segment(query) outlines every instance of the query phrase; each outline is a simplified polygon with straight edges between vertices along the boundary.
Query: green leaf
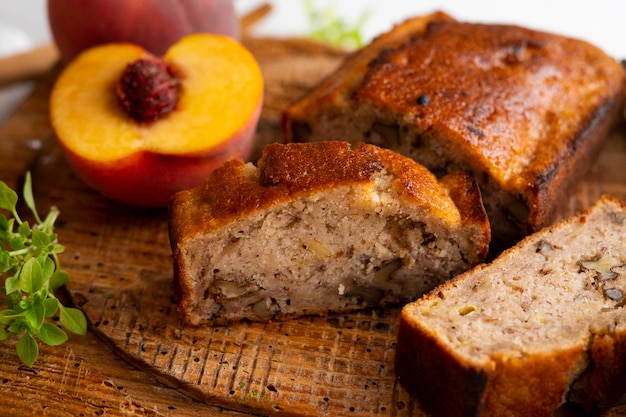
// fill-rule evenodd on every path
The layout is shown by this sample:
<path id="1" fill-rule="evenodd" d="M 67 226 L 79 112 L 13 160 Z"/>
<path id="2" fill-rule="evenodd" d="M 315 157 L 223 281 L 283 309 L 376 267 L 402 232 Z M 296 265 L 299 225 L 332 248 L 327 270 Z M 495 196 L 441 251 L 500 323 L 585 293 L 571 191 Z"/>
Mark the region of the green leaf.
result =
<path id="1" fill-rule="evenodd" d="M 0 327 L 0 341 L 6 340 L 7 339 L 9 334 L 4 328 Z"/>
<path id="2" fill-rule="evenodd" d="M 57 254 L 63 252 L 65 248 L 63 245 L 56 243 L 54 243 L 50 252 L 50 253 L 54 253 Z"/>
<path id="3" fill-rule="evenodd" d="M 48 281 L 53 276 L 56 267 L 54 261 L 48 256 L 41 256 L 36 258 L 40 266 L 41 270 L 42 277 L 42 281 Z"/>
<path id="4" fill-rule="evenodd" d="M 30 328 L 34 330 L 38 330 L 42 325 L 44 321 L 45 315 L 45 309 L 44 305 L 43 300 L 37 301 L 39 300 L 35 299 L 29 308 L 24 311 L 24 316 Z"/>
<path id="5" fill-rule="evenodd" d="M 34 258 L 30 258 L 23 266 L 19 276 L 22 291 L 28 293 L 32 293 L 40 289 L 42 285 L 42 274 L 41 267 L 38 261 Z"/>
<path id="6" fill-rule="evenodd" d="M 9 226 L 9 221 L 6 217 L 5 215 L 0 213 L 0 231 L 1 231 L 5 232 L 11 230 Z"/>
<path id="7" fill-rule="evenodd" d="M 45 317 L 49 318 L 54 316 L 58 310 L 59 308 L 59 303 L 57 299 L 55 298 L 48 298 L 44 301 Z"/>
<path id="8" fill-rule="evenodd" d="M 17 334 L 25 330 L 26 330 L 27 326 L 23 317 L 22 317 L 15 319 L 9 326 L 7 330 L 12 333 Z"/>
<path id="9" fill-rule="evenodd" d="M 23 237 L 24 238 L 28 238 L 31 234 L 31 229 L 29 224 L 28 221 L 25 221 L 19 225 L 18 230 L 19 235 Z"/>
<path id="10" fill-rule="evenodd" d="M 76 334 L 81 335 L 85 335 L 87 330 L 87 324 L 86 319 L 84 315 L 81 310 L 74 308 L 70 308 L 60 305 L 60 320 L 62 325 L 69 331 Z"/>
<path id="11" fill-rule="evenodd" d="M 11 236 L 8 243 L 12 250 L 19 250 L 25 248 L 26 238 L 20 235 L 21 234 L 16 234 L 12 236 Z"/>
<path id="12" fill-rule="evenodd" d="M 38 356 L 38 346 L 33 336 L 26 332 L 20 339 L 16 345 L 16 348 L 18 356 L 23 363 L 29 367 L 33 367 L 32 366 Z"/>
<path id="13" fill-rule="evenodd" d="M 12 262 L 9 260 L 11 259 L 9 253 L 0 249 L 0 275 L 8 271 L 12 266 Z"/>
<path id="14" fill-rule="evenodd" d="M 33 214 L 37 222 L 41 224 L 41 220 L 36 209 L 35 201 L 33 196 L 32 187 L 32 180 L 30 172 L 26 172 L 25 180 L 23 187 L 23 197 L 26 204 L 29 208 Z"/>
<path id="15" fill-rule="evenodd" d="M 67 341 L 68 337 L 66 333 L 61 329 L 57 326 L 51 323 L 44 323 L 38 333 L 38 336 L 40 340 L 48 345 L 52 346 L 56 346 L 61 344 Z"/>
<path id="16" fill-rule="evenodd" d="M 0 311 L 0 324 L 8 324 L 15 319 L 13 316 L 21 314 L 21 313 L 22 312 L 11 309 L 7 309 Z"/>
<path id="17" fill-rule="evenodd" d="M 70 277 L 68 273 L 64 271 L 58 270 L 56 270 L 50 279 L 49 284 L 50 289 L 54 290 L 64 285 L 69 281 Z"/>
<path id="18" fill-rule="evenodd" d="M 4 209 L 14 213 L 16 209 L 16 206 L 18 199 L 17 193 L 7 186 L 4 182 L 0 181 L 0 209 Z"/>
<path id="19" fill-rule="evenodd" d="M 47 233 L 41 231 L 36 229 L 35 228 L 32 232 L 32 244 L 37 247 L 41 249 L 46 249 L 51 242 L 50 237 Z"/>
<path id="20" fill-rule="evenodd" d="M 18 277 L 16 276 L 10 276 L 12 277 L 8 277 L 5 281 L 6 295 L 10 295 L 14 292 L 22 290 L 21 289 L 21 283 Z"/>

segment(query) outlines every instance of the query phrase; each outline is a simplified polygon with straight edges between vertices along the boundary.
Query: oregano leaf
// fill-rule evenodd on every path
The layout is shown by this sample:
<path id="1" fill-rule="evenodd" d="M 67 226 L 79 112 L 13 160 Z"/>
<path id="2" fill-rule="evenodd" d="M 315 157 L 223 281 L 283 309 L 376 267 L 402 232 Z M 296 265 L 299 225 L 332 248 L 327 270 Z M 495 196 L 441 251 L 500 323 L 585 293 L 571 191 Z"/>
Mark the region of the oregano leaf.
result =
<path id="1" fill-rule="evenodd" d="M 7 339 L 9 334 L 4 328 L 0 327 L 0 341 Z"/>
<path id="2" fill-rule="evenodd" d="M 57 254 L 63 252 L 65 248 L 64 247 L 63 245 L 56 243 L 54 243 L 51 250 L 51 253 L 55 253 Z"/>
<path id="3" fill-rule="evenodd" d="M 30 172 L 27 172 L 25 178 L 23 189 L 23 197 L 26 204 L 33 214 L 37 222 L 41 224 L 41 219 L 40 219 L 37 211 L 33 194 L 32 189 L 32 178 Z"/>
<path id="4" fill-rule="evenodd" d="M 0 213 L 0 231 L 5 232 L 10 230 L 9 227 L 9 222 L 5 215 Z"/>
<path id="5" fill-rule="evenodd" d="M 28 221 L 25 221 L 19 225 L 18 230 L 19 235 L 23 237 L 24 238 L 28 238 L 31 234 L 31 229 L 29 224 Z"/>
<path id="6" fill-rule="evenodd" d="M 42 326 L 45 316 L 45 309 L 42 301 L 37 302 L 36 299 L 30 306 L 30 307 L 24 311 L 24 316 L 29 326 L 32 330 L 38 330 Z"/>
<path id="7" fill-rule="evenodd" d="M 18 199 L 18 194 L 14 191 L 3 182 L 0 182 L 0 209 L 4 209 L 10 212 L 15 213 L 16 206 Z"/>
<path id="8" fill-rule="evenodd" d="M 55 298 L 47 298 L 44 302 L 45 317 L 48 318 L 53 317 L 57 312 L 59 308 L 59 303 L 57 299 Z"/>
<path id="9" fill-rule="evenodd" d="M 39 264 L 40 264 L 42 280 L 44 282 L 49 280 L 53 276 L 56 267 L 54 261 L 48 256 L 41 256 L 36 258 Z"/>
<path id="10" fill-rule="evenodd" d="M 18 356 L 23 363 L 29 367 L 33 367 L 32 366 L 38 356 L 39 351 L 37 343 L 33 336 L 29 333 L 25 333 L 19 340 L 16 345 L 16 349 Z"/>
<path id="11" fill-rule="evenodd" d="M 38 248 L 43 249 L 47 248 L 50 243 L 51 243 L 50 236 L 46 233 L 36 229 L 35 228 L 32 232 L 32 244 Z"/>
<path id="12" fill-rule="evenodd" d="M 20 272 L 19 277 L 20 282 L 22 291 L 27 293 L 31 293 L 38 290 L 41 286 L 42 277 L 41 268 L 36 258 L 29 258 L 25 263 Z"/>
<path id="13" fill-rule="evenodd" d="M 16 276 L 11 276 L 6 279 L 5 282 L 6 295 L 9 295 L 17 291 L 21 291 L 21 284 L 19 278 Z"/>
<path id="14" fill-rule="evenodd" d="M 64 271 L 58 270 L 56 270 L 50 279 L 49 284 L 50 289 L 53 290 L 59 288 L 64 285 L 69 281 L 70 277 L 68 273 Z"/>
<path id="15" fill-rule="evenodd" d="M 0 324 L 7 324 L 11 322 L 14 318 L 10 316 L 13 316 L 17 314 L 21 314 L 19 313 L 21 312 L 10 309 L 7 309 L 0 311 Z"/>
<path id="16" fill-rule="evenodd" d="M 12 322 L 7 329 L 8 331 L 12 333 L 17 334 L 25 330 L 27 326 L 23 317 L 19 317 Z"/>
<path id="17" fill-rule="evenodd" d="M 69 331 L 76 334 L 81 335 L 86 335 L 87 324 L 86 319 L 84 315 L 81 310 L 74 308 L 70 308 L 59 305 L 60 309 L 60 320 L 62 325 Z"/>
<path id="18" fill-rule="evenodd" d="M 38 333 L 38 336 L 40 340 L 48 345 L 52 346 L 56 346 L 61 344 L 67 341 L 68 337 L 66 333 L 61 329 L 57 326 L 51 323 L 44 323 Z"/>
<path id="19" fill-rule="evenodd" d="M 18 234 L 15 234 L 10 237 L 8 241 L 9 246 L 14 250 L 20 250 L 24 248 L 25 248 L 26 239 L 22 236 Z"/>

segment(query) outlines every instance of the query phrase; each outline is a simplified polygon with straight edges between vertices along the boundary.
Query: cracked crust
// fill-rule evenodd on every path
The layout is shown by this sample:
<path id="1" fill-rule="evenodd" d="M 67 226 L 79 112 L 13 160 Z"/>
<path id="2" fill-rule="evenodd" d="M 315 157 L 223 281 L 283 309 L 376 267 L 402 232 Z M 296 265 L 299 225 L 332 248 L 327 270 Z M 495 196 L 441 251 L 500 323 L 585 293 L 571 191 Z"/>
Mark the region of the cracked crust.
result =
<path id="1" fill-rule="evenodd" d="M 516 26 L 459 22 L 440 12 L 407 20 L 374 40 L 370 45 L 347 58 L 338 70 L 286 110 L 282 119 L 286 141 L 317 141 L 338 137 L 351 142 L 363 141 L 390 148 L 417 160 L 438 175 L 460 168 L 473 172 L 479 182 L 493 229 L 494 238 L 507 244 L 553 222 L 562 203 L 593 161 L 606 138 L 610 127 L 620 115 L 624 85 L 624 70 L 618 61 L 586 42 Z"/>
<path id="2" fill-rule="evenodd" d="M 586 413 L 597 413 L 611 406 L 625 391 L 623 382 L 626 377 L 626 255 L 623 244 L 626 233 L 626 205 L 619 200 L 605 196 L 586 212 L 531 235 L 503 253 L 490 264 L 483 264 L 449 281 L 419 300 L 406 306 L 402 311 L 396 352 L 397 372 L 402 382 L 411 388 L 426 408 L 436 415 L 551 415 L 560 407 L 582 407 Z"/>
<path id="3" fill-rule="evenodd" d="M 490 229 L 477 184 L 471 175 L 458 171 L 441 180 L 413 160 L 386 149 L 363 143 L 353 147 L 346 142 L 331 141 L 306 144 L 273 144 L 266 147 L 257 166 L 238 160 L 229 161 L 210 175 L 202 186 L 176 194 L 170 203 L 169 224 L 180 315 L 190 324 L 222 324 L 243 319 L 262 321 L 287 318 L 305 314 L 326 314 L 411 301 L 442 282 L 482 261 L 489 248 Z"/>

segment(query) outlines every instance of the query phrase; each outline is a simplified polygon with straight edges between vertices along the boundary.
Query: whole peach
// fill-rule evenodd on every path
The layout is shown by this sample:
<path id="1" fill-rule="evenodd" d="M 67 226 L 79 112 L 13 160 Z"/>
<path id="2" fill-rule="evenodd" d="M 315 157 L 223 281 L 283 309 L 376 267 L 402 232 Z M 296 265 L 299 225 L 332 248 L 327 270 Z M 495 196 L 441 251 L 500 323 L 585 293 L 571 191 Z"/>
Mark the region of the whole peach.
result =
<path id="1" fill-rule="evenodd" d="M 117 42 L 128 42 L 139 45 L 155 55 L 162 55 L 173 44 L 186 35 L 199 32 L 221 34 L 235 39 L 239 39 L 239 24 L 232 0 L 97 0 L 48 0 L 47 6 L 50 29 L 63 61 L 67 63 L 83 50 L 94 45 Z"/>

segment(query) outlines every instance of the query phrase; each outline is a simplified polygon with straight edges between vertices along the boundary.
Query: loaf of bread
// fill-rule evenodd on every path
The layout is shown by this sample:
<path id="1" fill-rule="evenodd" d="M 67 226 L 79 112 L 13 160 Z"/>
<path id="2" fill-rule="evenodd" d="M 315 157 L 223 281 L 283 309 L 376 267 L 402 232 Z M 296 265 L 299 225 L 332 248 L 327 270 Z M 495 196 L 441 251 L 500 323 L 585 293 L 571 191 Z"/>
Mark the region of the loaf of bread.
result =
<path id="1" fill-rule="evenodd" d="M 200 187 L 175 194 L 170 204 L 169 224 L 180 315 L 190 324 L 224 324 L 243 319 L 262 321 L 312 314 L 349 311 L 371 306 L 382 306 L 409 301 L 483 260 L 488 250 L 490 229 L 477 184 L 471 175 L 459 171 L 438 181 L 429 171 L 412 160 L 389 150 L 362 143 L 353 148 L 346 142 L 319 142 L 312 144 L 272 144 L 265 148 L 257 166 L 238 160 L 229 161 L 212 173 Z"/>
<path id="2" fill-rule="evenodd" d="M 605 196 L 584 214 L 561 222 L 527 237 L 489 264 L 483 264 L 447 282 L 420 299 L 405 306 L 401 313 L 396 358 L 396 370 L 401 382 L 409 386 L 424 407 L 436 416 L 550 416 L 560 407 L 583 410 L 582 415 L 592 415 L 613 404 L 626 389 L 626 206 L 620 200 Z"/>
<path id="3" fill-rule="evenodd" d="M 473 172 L 479 182 L 495 240 L 508 244 L 555 221 L 562 202 L 586 171 L 602 146 L 612 123 L 619 117 L 624 80 L 624 70 L 618 61 L 586 42 L 515 26 L 459 22 L 439 11 L 431 15 L 410 19 L 377 38 L 369 45 L 349 56 L 337 70 L 284 112 L 283 125 L 286 142 L 341 139 L 352 143 L 365 142 L 392 149 L 417 160 L 439 176 L 459 168 Z"/>

